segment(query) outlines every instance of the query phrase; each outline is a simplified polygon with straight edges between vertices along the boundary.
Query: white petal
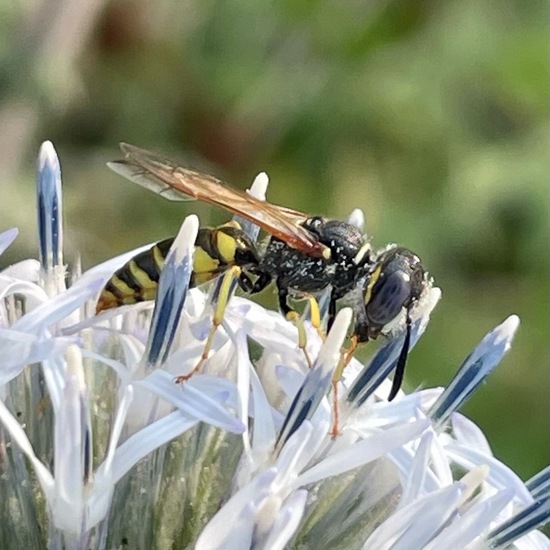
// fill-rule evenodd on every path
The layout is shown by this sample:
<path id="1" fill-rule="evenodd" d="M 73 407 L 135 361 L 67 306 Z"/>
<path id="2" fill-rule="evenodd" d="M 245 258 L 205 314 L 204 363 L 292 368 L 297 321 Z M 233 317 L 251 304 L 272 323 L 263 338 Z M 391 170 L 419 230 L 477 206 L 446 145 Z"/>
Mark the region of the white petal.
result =
<path id="1" fill-rule="evenodd" d="M 273 493 L 272 484 L 278 472 L 274 467 L 263 472 L 232 496 L 213 517 L 203 530 L 196 543 L 195 550 L 245 550 L 251 547 L 251 538 L 256 522 L 256 515 L 258 511 L 257 505 Z M 236 540 L 241 546 L 234 545 Z M 239 532 L 242 538 L 239 540 Z"/>
<path id="2" fill-rule="evenodd" d="M 490 456 L 493 454 L 489 444 L 481 429 L 472 421 L 459 413 L 454 413 L 451 417 L 451 419 L 453 434 L 459 444 L 469 446 L 481 452 Z"/>
<path id="3" fill-rule="evenodd" d="M 462 445 L 454 444 L 449 444 L 444 448 L 449 458 L 468 470 L 478 466 L 485 465 L 489 467 L 490 471 L 487 482 L 497 489 L 503 489 L 509 487 L 514 489 L 515 497 L 516 501 L 526 506 L 532 503 L 533 499 L 531 495 L 520 478 L 510 468 L 493 457 L 471 448 Z"/>
<path id="4" fill-rule="evenodd" d="M 415 422 L 391 428 L 384 432 L 373 434 L 365 434 L 363 439 L 339 452 L 331 455 L 315 466 L 300 475 L 294 484 L 295 489 L 331 476 L 340 474 L 365 464 L 385 455 L 394 448 L 398 447 L 419 436 L 429 427 L 429 421 L 425 420 Z"/>
<path id="5" fill-rule="evenodd" d="M 430 535 L 436 532 L 442 527 L 449 516 L 455 509 L 461 492 L 459 483 L 425 496 L 406 507 L 396 512 L 375 530 L 363 546 L 363 550 L 421 550 L 429 539 Z"/>
<path id="6" fill-rule="evenodd" d="M 39 261 L 34 259 L 26 259 L 9 266 L 2 271 L 2 275 L 28 282 L 35 283 L 39 281 L 40 270 L 41 266 Z"/>
<path id="7" fill-rule="evenodd" d="M 175 411 L 135 433 L 116 449 L 112 465 L 113 475 L 113 483 L 117 482 L 138 462 L 143 458 L 156 449 L 180 435 L 198 423 L 197 419 L 185 417 L 180 411 Z"/>
<path id="8" fill-rule="evenodd" d="M 175 384 L 171 375 L 163 371 L 156 370 L 145 379 L 135 383 L 162 397 L 183 411 L 188 416 L 193 417 L 234 433 L 242 433 L 245 428 L 239 419 L 230 414 L 222 405 L 193 386 L 193 379 L 179 385 Z"/>
<path id="9" fill-rule="evenodd" d="M 539 531 L 533 531 L 514 542 L 514 550 L 550 550 L 550 539 L 546 535 Z"/>
<path id="10" fill-rule="evenodd" d="M 408 477 L 404 486 L 399 506 L 401 508 L 406 506 L 412 502 L 422 493 L 426 476 L 429 470 L 430 447 L 431 447 L 434 437 L 433 431 L 426 431 L 423 435 L 417 448 Z"/>
<path id="11" fill-rule="evenodd" d="M 294 534 L 299 525 L 304 513 L 308 493 L 304 490 L 297 490 L 288 497 L 279 511 L 270 533 L 266 541 L 262 544 L 261 548 L 265 550 L 284 550 L 287 544 Z"/>
<path id="12" fill-rule="evenodd" d="M 20 280 L 0 274 L 0 299 L 3 299 L 14 294 L 22 294 L 26 300 L 25 306 L 27 312 L 39 306 L 48 300 L 48 296 L 44 290 L 34 283 Z"/>
<path id="13" fill-rule="evenodd" d="M 110 470 L 115 457 L 116 449 L 131 402 L 133 398 L 133 388 L 130 384 L 124 390 L 123 396 L 119 405 L 112 428 L 106 457 L 104 463 L 104 473 Z"/>
<path id="14" fill-rule="evenodd" d="M 12 328 L 25 332 L 35 332 L 41 329 L 49 326 L 57 322 L 67 316 L 73 311 L 94 295 L 100 288 L 96 281 L 85 286 L 73 287 L 37 307 L 14 324 Z"/>
<path id="15" fill-rule="evenodd" d="M 479 535 L 485 532 L 487 528 L 498 514 L 513 497 L 513 491 L 509 489 L 505 489 L 488 499 L 478 503 L 444 529 L 423 549 L 426 550 L 438 550 L 442 548 L 446 550 L 462 550 Z"/>
<path id="16" fill-rule="evenodd" d="M 84 467 L 82 456 L 83 434 L 81 430 L 82 420 L 79 381 L 74 377 L 69 377 L 66 382 L 61 411 L 56 416 L 54 450 L 55 460 L 54 465 L 55 469 L 54 473 L 57 499 L 52 509 L 53 520 L 56 526 L 64 531 L 75 532 L 81 528 L 83 509 L 83 491 Z"/>

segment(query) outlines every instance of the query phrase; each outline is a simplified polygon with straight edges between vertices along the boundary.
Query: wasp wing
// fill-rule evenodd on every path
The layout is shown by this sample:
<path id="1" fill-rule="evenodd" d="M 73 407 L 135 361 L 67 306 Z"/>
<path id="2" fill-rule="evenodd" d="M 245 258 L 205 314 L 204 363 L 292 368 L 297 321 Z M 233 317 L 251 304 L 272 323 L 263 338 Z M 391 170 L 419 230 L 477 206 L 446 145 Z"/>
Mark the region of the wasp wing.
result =
<path id="1" fill-rule="evenodd" d="M 308 217 L 306 214 L 259 200 L 246 193 L 230 188 L 213 176 L 182 167 L 161 155 L 122 142 L 121 148 L 125 155 L 124 160 L 107 163 L 109 167 L 130 180 L 171 200 L 199 200 L 225 209 L 250 221 L 295 249 L 315 257 L 326 257 L 329 249 L 301 225 Z"/>

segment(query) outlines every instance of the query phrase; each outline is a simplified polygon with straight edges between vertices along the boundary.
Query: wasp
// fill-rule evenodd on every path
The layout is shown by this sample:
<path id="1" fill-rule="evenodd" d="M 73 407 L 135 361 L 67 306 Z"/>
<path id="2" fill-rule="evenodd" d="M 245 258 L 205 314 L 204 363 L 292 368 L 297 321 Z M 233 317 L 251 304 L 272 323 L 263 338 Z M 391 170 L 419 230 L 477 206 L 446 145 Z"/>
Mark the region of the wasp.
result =
<path id="1" fill-rule="evenodd" d="M 186 168 L 158 154 L 122 142 L 123 159 L 108 164 L 114 171 L 170 200 L 197 200 L 220 207 L 253 223 L 269 234 L 267 241 L 258 247 L 235 222 L 212 228 L 200 228 L 195 244 L 194 268 L 190 285 L 196 286 L 215 279 L 234 267 L 238 268 L 237 282 L 244 292 L 254 294 L 264 290 L 271 282 L 275 282 L 280 310 L 290 319 L 295 313 L 288 303 L 289 297 L 312 296 L 329 289 L 328 324 L 329 329 L 336 314 L 337 302 L 348 295 L 360 295 L 362 299 L 354 299 L 355 323 L 353 338 L 357 344 L 376 339 L 405 309 L 406 315 L 406 337 L 399 359 L 390 398 L 395 396 L 401 384 L 410 342 L 410 312 L 419 299 L 427 283 L 427 275 L 419 258 L 404 247 L 392 246 L 373 254 L 369 241 L 357 227 L 345 222 L 307 214 L 281 206 L 259 200 L 248 194 L 229 187 L 213 176 Z M 163 263 L 173 240 L 168 238 L 135 257 L 117 271 L 102 290 L 96 311 L 154 298 Z"/>

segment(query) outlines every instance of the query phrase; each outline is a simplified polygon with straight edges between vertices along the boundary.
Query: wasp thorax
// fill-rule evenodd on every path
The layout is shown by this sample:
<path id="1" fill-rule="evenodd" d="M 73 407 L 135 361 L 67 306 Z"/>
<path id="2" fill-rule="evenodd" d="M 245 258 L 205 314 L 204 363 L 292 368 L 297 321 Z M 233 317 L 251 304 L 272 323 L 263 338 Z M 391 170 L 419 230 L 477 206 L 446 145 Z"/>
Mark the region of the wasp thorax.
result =
<path id="1" fill-rule="evenodd" d="M 327 220 L 321 217 L 313 217 L 304 222 L 304 227 L 317 236 L 320 242 L 328 246 L 331 250 L 333 259 L 343 258 L 353 259 L 364 246 L 365 242 L 364 236 L 358 228 L 350 224 L 336 220 Z"/>

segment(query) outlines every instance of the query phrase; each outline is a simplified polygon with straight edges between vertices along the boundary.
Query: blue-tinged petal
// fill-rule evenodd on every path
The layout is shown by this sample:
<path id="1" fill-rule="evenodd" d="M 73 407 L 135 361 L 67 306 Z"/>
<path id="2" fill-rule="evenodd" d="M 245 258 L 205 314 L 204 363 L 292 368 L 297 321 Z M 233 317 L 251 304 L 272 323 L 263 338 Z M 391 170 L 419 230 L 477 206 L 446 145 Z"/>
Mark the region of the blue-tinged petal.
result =
<path id="1" fill-rule="evenodd" d="M 501 511 L 510 501 L 514 495 L 512 489 L 505 489 L 484 500 L 478 502 L 467 511 L 439 533 L 431 542 L 424 547 L 423 550 L 439 550 L 443 548 L 446 550 L 463 550 L 473 541 L 482 534 Z"/>
<path id="2" fill-rule="evenodd" d="M 17 228 L 12 228 L 1 233 L 0 234 L 0 256 L 8 248 L 17 237 L 19 232 Z"/>
<path id="3" fill-rule="evenodd" d="M 28 313 L 13 325 L 13 329 L 24 332 L 37 333 L 50 326 L 62 320 L 83 304 L 100 290 L 101 286 L 98 281 L 94 281 L 85 286 L 76 287 L 72 287 L 37 307 L 32 311 Z"/>
<path id="4" fill-rule="evenodd" d="M 526 484 L 527 489 L 530 491 L 534 499 L 550 494 L 550 466 L 548 466 L 542 470 L 527 481 Z"/>
<path id="5" fill-rule="evenodd" d="M 347 333 L 352 317 L 352 309 L 344 308 L 339 312 L 312 368 L 307 374 L 302 386 L 294 398 L 278 438 L 278 442 L 284 445 L 285 441 L 296 431 L 304 420 L 311 418 L 325 395 L 329 391 L 333 374 L 341 358 L 341 349 Z"/>
<path id="6" fill-rule="evenodd" d="M 198 420 L 194 418 L 190 418 L 179 411 L 175 411 L 152 423 L 137 432 L 127 439 L 116 449 L 112 463 L 113 483 L 117 482 L 138 462 L 156 449 L 180 435 L 197 424 Z"/>
<path id="7" fill-rule="evenodd" d="M 473 351 L 465 360 L 455 376 L 444 392 L 430 410 L 429 414 L 438 425 L 443 425 L 449 418 L 451 414 L 455 411 L 469 398 L 500 362 L 510 348 L 512 340 L 519 325 L 519 318 L 513 314 L 501 324 L 487 334 Z"/>
<path id="8" fill-rule="evenodd" d="M 216 376 L 201 374 L 193 377 L 193 385 L 195 389 L 209 396 L 218 402 L 231 409 L 237 409 L 238 405 L 238 391 L 234 382 L 228 379 Z"/>
<path id="9" fill-rule="evenodd" d="M 0 329 L 0 385 L 5 384 L 20 374 L 23 369 L 26 365 L 57 357 L 65 351 L 70 344 L 74 344 L 78 342 L 78 338 L 72 337 L 41 337 L 21 332 L 11 329 Z"/>
<path id="10" fill-rule="evenodd" d="M 387 341 L 381 346 L 368 364 L 357 377 L 349 389 L 347 395 L 347 402 L 356 407 L 360 407 L 376 390 L 382 384 L 395 368 L 405 340 L 406 334 L 404 332 L 398 336 Z M 427 327 L 430 314 L 440 298 L 442 292 L 437 288 L 431 288 L 424 301 L 420 316 L 412 323 L 409 351 L 413 349 L 416 343 Z"/>
<path id="11" fill-rule="evenodd" d="M 301 388 L 305 381 L 306 375 L 295 368 L 284 365 L 277 365 L 274 369 L 275 375 L 280 388 L 287 397 L 293 398 Z"/>
<path id="12" fill-rule="evenodd" d="M 206 395 L 194 387 L 192 379 L 182 384 L 175 384 L 172 376 L 164 371 L 158 370 L 153 372 L 145 379 L 134 384 L 145 388 L 165 399 L 181 410 L 188 416 L 193 417 L 231 432 L 236 433 L 242 433 L 246 428 L 240 420 L 231 414 L 222 406 L 221 402 L 217 401 Z"/>
<path id="13" fill-rule="evenodd" d="M 547 496 L 536 501 L 527 506 L 519 512 L 515 514 L 489 533 L 487 538 L 490 548 L 508 548 L 510 544 L 529 533 L 533 530 L 546 524 L 550 519 L 550 496 Z"/>
<path id="14" fill-rule="evenodd" d="M 384 401 L 370 402 L 354 412 L 352 419 L 348 422 L 347 427 L 356 428 L 363 430 L 391 425 L 400 422 L 408 421 L 413 418 L 417 418 L 421 412 L 428 409 L 442 392 L 442 388 L 429 388 L 431 389 L 421 390 L 405 395 L 399 399 L 390 402 Z"/>
<path id="15" fill-rule="evenodd" d="M 52 143 L 47 141 L 42 144 L 39 152 L 38 161 L 37 199 L 39 244 L 39 258 L 43 268 L 46 272 L 50 272 L 55 266 L 62 266 L 63 262 L 62 253 L 63 246 L 62 223 L 62 199 L 61 174 L 59 160 Z"/>
<path id="16" fill-rule="evenodd" d="M 363 439 L 345 447 L 340 451 L 330 455 L 317 464 L 301 474 L 294 483 L 296 488 L 316 482 L 331 476 L 343 473 L 377 459 L 385 455 L 393 449 L 419 437 L 430 425 L 428 420 L 421 420 L 401 425 L 377 433 L 361 434 Z"/>
<path id="17" fill-rule="evenodd" d="M 193 215 L 185 219 L 176 238 L 166 258 L 158 285 L 157 294 L 149 338 L 145 354 L 145 363 L 151 367 L 157 367 L 165 362 L 168 356 L 179 322 L 193 267 L 194 245 L 199 225 L 198 218 Z"/>

